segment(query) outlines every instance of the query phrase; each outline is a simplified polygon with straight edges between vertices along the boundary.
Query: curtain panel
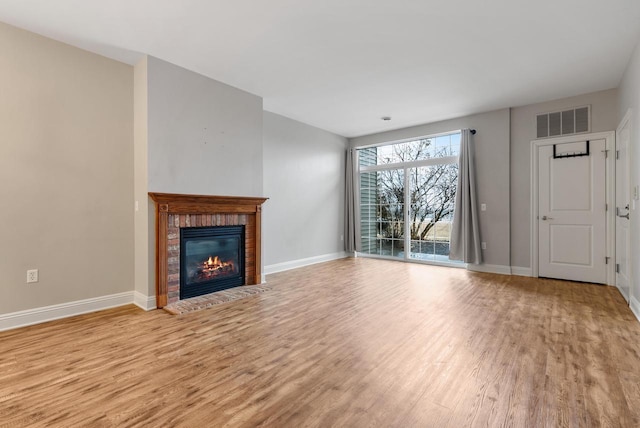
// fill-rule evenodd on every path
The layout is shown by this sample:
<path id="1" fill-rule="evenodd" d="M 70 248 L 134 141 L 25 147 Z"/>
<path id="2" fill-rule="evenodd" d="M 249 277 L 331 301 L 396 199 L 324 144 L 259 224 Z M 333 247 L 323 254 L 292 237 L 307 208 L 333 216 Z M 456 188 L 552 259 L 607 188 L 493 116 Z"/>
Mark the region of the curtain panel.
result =
<path id="1" fill-rule="evenodd" d="M 482 263 L 481 242 L 478 217 L 474 155 L 473 135 L 469 129 L 463 129 L 461 136 L 461 141 L 458 178 L 453 222 L 452 226 L 449 259 L 454 260 L 459 260 L 467 263 L 478 264 Z"/>
<path id="2" fill-rule="evenodd" d="M 346 151 L 345 186 L 345 214 L 344 227 L 345 251 L 353 253 L 361 250 L 359 196 L 358 175 L 357 154 L 356 149 L 351 148 Z"/>

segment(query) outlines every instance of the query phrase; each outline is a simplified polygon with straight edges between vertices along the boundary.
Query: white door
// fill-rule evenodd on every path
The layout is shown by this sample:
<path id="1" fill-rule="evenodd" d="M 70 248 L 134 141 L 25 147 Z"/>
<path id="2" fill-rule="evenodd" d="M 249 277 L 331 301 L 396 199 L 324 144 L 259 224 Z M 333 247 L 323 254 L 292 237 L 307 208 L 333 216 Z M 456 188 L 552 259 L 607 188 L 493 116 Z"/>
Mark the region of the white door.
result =
<path id="1" fill-rule="evenodd" d="M 553 145 L 541 146 L 538 150 L 538 249 L 538 276 L 596 283 L 606 283 L 606 172 L 605 139 L 586 142 L 585 140 L 555 145 L 555 159 Z M 586 152 L 588 146 L 589 155 L 581 156 L 567 156 Z"/>
<path id="2" fill-rule="evenodd" d="M 629 301 L 630 271 L 629 257 L 631 253 L 630 248 L 630 223 L 629 219 L 630 207 L 629 171 L 629 155 L 630 125 L 629 119 L 623 121 L 617 131 L 616 140 L 616 242 L 616 285 L 627 302 Z"/>

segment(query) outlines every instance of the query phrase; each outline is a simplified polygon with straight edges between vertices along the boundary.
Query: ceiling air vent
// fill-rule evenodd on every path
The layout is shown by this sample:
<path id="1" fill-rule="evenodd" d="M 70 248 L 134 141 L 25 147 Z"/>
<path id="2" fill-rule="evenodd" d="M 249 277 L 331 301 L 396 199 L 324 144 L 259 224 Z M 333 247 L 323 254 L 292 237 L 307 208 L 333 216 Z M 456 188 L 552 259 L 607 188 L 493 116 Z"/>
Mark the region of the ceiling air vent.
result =
<path id="1" fill-rule="evenodd" d="M 590 128 L 590 106 L 585 106 L 567 110 L 540 114 L 536 116 L 536 120 L 537 138 L 543 138 L 589 132 Z"/>

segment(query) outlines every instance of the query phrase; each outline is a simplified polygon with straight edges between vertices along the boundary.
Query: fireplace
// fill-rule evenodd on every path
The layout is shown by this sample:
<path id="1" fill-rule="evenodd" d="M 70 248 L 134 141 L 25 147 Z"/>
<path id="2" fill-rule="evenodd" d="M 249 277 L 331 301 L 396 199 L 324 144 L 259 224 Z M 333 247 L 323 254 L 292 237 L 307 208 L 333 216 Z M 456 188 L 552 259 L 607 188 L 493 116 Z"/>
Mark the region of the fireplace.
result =
<path id="1" fill-rule="evenodd" d="M 243 285 L 245 280 L 244 263 L 245 251 L 244 247 L 245 235 L 244 225 L 232 226 L 196 227 L 180 229 L 180 300 Z"/>
<path id="2" fill-rule="evenodd" d="M 221 228 L 232 226 L 241 227 L 244 239 L 239 239 L 238 259 L 242 259 L 241 265 L 234 262 L 232 268 L 225 259 L 231 251 L 215 254 L 213 250 L 226 248 L 234 242 L 225 241 L 225 245 L 220 244 L 202 244 L 203 237 L 194 238 L 193 256 L 195 265 L 209 272 L 201 272 L 199 277 L 186 281 L 201 286 L 200 282 L 206 282 L 203 277 L 216 278 L 206 286 L 227 288 L 238 285 L 251 285 L 260 283 L 262 279 L 261 264 L 261 206 L 268 198 L 223 196 L 189 195 L 158 193 L 148 193 L 155 203 L 156 261 L 155 265 L 156 285 L 156 300 L 158 309 L 184 298 L 180 288 L 185 279 L 181 273 L 182 237 L 185 231 Z M 233 281 L 229 277 L 239 268 L 239 273 Z"/>

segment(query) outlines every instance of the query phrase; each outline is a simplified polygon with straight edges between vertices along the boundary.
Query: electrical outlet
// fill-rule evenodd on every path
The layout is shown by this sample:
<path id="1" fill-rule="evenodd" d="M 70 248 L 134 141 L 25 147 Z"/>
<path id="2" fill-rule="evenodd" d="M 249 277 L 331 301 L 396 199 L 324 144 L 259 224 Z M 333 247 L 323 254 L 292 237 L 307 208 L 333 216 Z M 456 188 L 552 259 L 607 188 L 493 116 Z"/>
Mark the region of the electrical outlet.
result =
<path id="1" fill-rule="evenodd" d="M 38 271 L 37 269 L 27 270 L 27 283 L 33 283 L 38 282 Z"/>
<path id="2" fill-rule="evenodd" d="M 481 248 L 482 250 L 486 250 L 487 249 L 487 245 L 486 242 L 481 242 Z"/>
<path id="3" fill-rule="evenodd" d="M 344 241 L 344 236 L 342 235 L 340 235 L 340 241 Z"/>
<path id="4" fill-rule="evenodd" d="M 482 203 L 484 204 L 481 204 L 481 211 L 486 211 L 487 207 L 486 204 Z"/>

